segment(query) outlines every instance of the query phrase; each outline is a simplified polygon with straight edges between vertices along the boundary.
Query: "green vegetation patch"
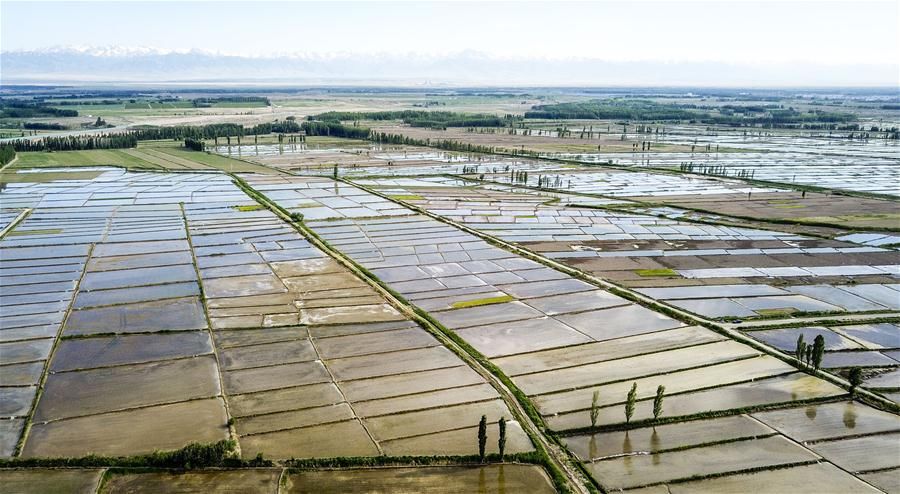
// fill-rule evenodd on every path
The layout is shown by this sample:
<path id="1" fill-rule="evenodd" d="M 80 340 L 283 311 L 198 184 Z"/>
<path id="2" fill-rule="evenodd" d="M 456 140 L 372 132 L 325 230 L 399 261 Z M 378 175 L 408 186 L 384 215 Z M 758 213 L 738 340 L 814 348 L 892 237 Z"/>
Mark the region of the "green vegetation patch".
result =
<path id="1" fill-rule="evenodd" d="M 248 212 L 264 210 L 265 208 L 264 206 L 257 204 L 253 205 L 245 205 L 233 206 L 233 208 L 239 211 L 244 212 Z"/>
<path id="2" fill-rule="evenodd" d="M 789 307 L 785 307 L 783 308 L 759 309 L 755 311 L 762 316 L 786 316 L 791 315 L 799 311 L 795 308 Z"/>
<path id="3" fill-rule="evenodd" d="M 53 235 L 60 234 L 64 231 L 61 229 L 37 229 L 35 230 L 15 230 L 9 233 L 8 232 L 8 236 L 19 236 L 42 235 Z"/>
<path id="4" fill-rule="evenodd" d="M 405 201 L 413 201 L 424 200 L 423 196 L 412 194 L 407 194 L 405 195 L 402 194 L 398 195 L 389 195 L 390 199 Z"/>
<path id="5" fill-rule="evenodd" d="M 159 169 L 157 165 L 128 154 L 120 150 L 104 149 L 94 149 L 96 150 L 62 151 L 47 152 L 43 151 L 27 152 L 19 152 L 17 161 L 11 166 L 15 169 L 50 167 L 78 167 L 111 166 L 140 169 Z"/>
<path id="6" fill-rule="evenodd" d="M 473 300 L 456 302 L 451 305 L 454 309 L 475 307 L 479 306 L 497 304 L 510 302 L 516 299 L 508 295 L 501 296 L 491 297 Z"/>
<path id="7" fill-rule="evenodd" d="M 657 269 L 645 269 L 635 270 L 635 273 L 642 277 L 657 277 L 674 276 L 678 276 L 677 272 L 671 269 L 665 268 L 659 268 Z"/>

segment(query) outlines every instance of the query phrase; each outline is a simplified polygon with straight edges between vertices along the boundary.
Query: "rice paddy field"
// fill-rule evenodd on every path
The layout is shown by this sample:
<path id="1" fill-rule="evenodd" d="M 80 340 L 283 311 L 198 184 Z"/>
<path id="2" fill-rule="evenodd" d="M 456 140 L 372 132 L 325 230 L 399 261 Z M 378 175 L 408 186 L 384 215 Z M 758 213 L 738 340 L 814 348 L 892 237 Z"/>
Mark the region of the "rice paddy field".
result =
<path id="1" fill-rule="evenodd" d="M 629 153 L 631 143 L 649 139 L 634 131 L 572 139 L 548 121 L 532 125 L 540 132 L 421 129 L 392 122 L 374 124 L 416 138 L 446 138 L 498 147 L 492 154 L 324 137 L 284 145 L 267 136 L 257 145 L 211 147 L 209 153 L 189 151 L 175 141 L 150 141 L 128 149 L 22 153 L 0 176 L 0 478 L 4 492 L 576 492 L 683 493 L 760 492 L 900 492 L 900 269 L 896 150 L 892 143 L 781 131 L 742 134 L 683 124 L 653 135 L 651 151 Z M 688 163 L 756 171 L 754 176 L 694 173 L 681 166 Z M 503 151 L 504 146 L 536 151 L 527 156 Z"/>

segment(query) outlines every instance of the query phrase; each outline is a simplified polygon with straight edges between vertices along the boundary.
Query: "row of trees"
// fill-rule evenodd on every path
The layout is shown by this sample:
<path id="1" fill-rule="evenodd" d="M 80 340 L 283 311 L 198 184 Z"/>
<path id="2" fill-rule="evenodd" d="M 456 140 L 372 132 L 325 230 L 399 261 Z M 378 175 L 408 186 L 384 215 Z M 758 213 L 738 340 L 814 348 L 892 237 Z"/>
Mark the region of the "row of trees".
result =
<path id="1" fill-rule="evenodd" d="M 805 343 L 803 334 L 800 334 L 797 341 L 795 352 L 795 357 L 799 361 L 815 371 L 819 370 L 824 355 L 825 347 L 825 342 L 824 337 L 820 334 L 815 337 L 812 345 Z"/>
<path id="2" fill-rule="evenodd" d="M 10 99 L 0 99 L 0 118 L 29 118 L 52 117 L 74 117 L 78 116 L 78 112 L 74 110 L 60 109 L 48 106 L 40 102 Z"/>
<path id="3" fill-rule="evenodd" d="M 625 408 L 626 423 L 629 423 L 634 414 L 637 398 L 637 383 L 634 382 L 626 397 Z M 653 403 L 653 419 L 658 420 L 662 413 L 663 409 L 663 403 L 665 392 L 665 386 L 659 385 L 657 388 Z M 596 427 L 600 409 L 599 402 L 599 391 L 595 390 L 592 396 L 592 400 L 590 410 L 590 420 L 592 428 Z"/>
<path id="4" fill-rule="evenodd" d="M 480 420 L 478 428 L 478 439 L 479 455 L 480 461 L 484 462 L 486 454 L 487 432 L 487 418 L 483 415 Z M 498 449 L 500 461 L 503 461 L 505 453 L 506 437 L 506 419 L 502 417 L 498 421 L 499 438 L 498 439 Z"/>
<path id="5" fill-rule="evenodd" d="M 676 121 L 734 126 L 797 127 L 833 125 L 855 121 L 857 117 L 851 113 L 816 110 L 804 112 L 791 108 L 784 108 L 773 105 L 750 105 L 746 106 L 726 105 L 716 109 L 689 104 L 669 103 L 658 103 L 653 101 L 631 99 L 627 100 L 607 99 L 532 106 L 531 110 L 525 113 L 526 119 L 598 119 L 660 121 Z"/>
<path id="6" fill-rule="evenodd" d="M 100 134 L 80 136 L 46 137 L 31 140 L 27 139 L 18 139 L 11 142 L 12 147 L 18 152 L 47 151 L 67 151 L 101 149 L 110 149 L 131 148 L 137 145 L 138 138 L 133 133 L 124 133 L 120 134 Z"/>
<path id="7" fill-rule="evenodd" d="M 200 108 L 204 108 L 211 107 L 219 103 L 262 103 L 266 106 L 271 106 L 271 102 L 267 97 L 259 96 L 227 96 L 225 97 L 219 97 L 197 98 L 191 100 L 192 106 Z"/>
<path id="8" fill-rule="evenodd" d="M 826 347 L 824 337 L 820 334 L 815 337 L 812 345 L 807 344 L 804 340 L 804 335 L 801 333 L 798 337 L 794 355 L 801 366 L 801 369 L 804 365 L 809 369 L 818 372 L 822 363 Z M 847 378 L 850 385 L 849 389 L 851 396 L 855 394 L 856 390 L 863 382 L 863 373 L 861 367 L 852 367 L 847 372 Z"/>
<path id="9" fill-rule="evenodd" d="M 31 151 L 60 151 L 131 148 L 136 146 L 139 140 L 183 140 L 190 139 L 198 141 L 205 139 L 212 139 L 216 140 L 220 137 L 226 137 L 252 135 L 299 132 L 302 127 L 293 120 L 285 120 L 271 123 L 265 123 L 246 128 L 239 124 L 230 123 L 214 124 L 200 126 L 145 127 L 118 133 L 100 134 L 80 136 L 46 137 L 30 140 L 22 138 L 11 142 L 16 151 L 24 152 Z M 97 125 L 105 124 L 99 117 Z M 364 133 L 368 135 L 368 129 L 364 129 Z"/>
<path id="10" fill-rule="evenodd" d="M 264 123 L 249 127 L 233 123 L 212 124 L 201 126 L 146 127 L 130 131 L 136 135 L 139 140 L 158 140 L 169 139 L 180 140 L 185 138 L 204 139 L 215 139 L 219 137 L 238 137 L 250 135 L 257 135 L 275 133 L 288 133 L 301 131 L 300 126 L 293 119 L 268 123 Z"/>
<path id="11" fill-rule="evenodd" d="M 55 123 L 33 122 L 25 122 L 22 124 L 22 128 L 30 130 L 64 130 L 67 128 L 61 124 Z"/>
<path id="12" fill-rule="evenodd" d="M 594 100 L 533 106 L 530 111 L 525 112 L 525 119 L 610 119 L 633 120 L 673 121 L 691 120 L 696 118 L 701 114 L 687 109 L 682 105 L 658 103 L 646 100 L 616 100 Z"/>
<path id="13" fill-rule="evenodd" d="M 488 114 L 471 114 L 458 112 L 440 111 L 402 110 L 404 111 L 359 112 L 327 112 L 309 118 L 313 120 L 341 122 L 348 121 L 372 120 L 376 121 L 393 120 L 400 120 L 413 127 L 424 127 L 440 129 L 445 129 L 449 127 L 503 127 L 513 125 L 522 118 L 512 115 L 499 116 Z"/>
<path id="14" fill-rule="evenodd" d="M 516 156 L 540 157 L 540 153 L 535 151 L 525 149 L 524 147 L 511 149 L 480 145 L 448 139 L 441 140 L 421 139 L 414 138 L 403 135 L 372 131 L 369 136 L 369 140 L 379 143 L 397 145 L 424 146 L 436 148 L 449 151 L 490 154 L 506 154 Z"/>
<path id="15" fill-rule="evenodd" d="M 817 372 L 821 365 L 825 350 L 825 341 L 823 335 L 816 335 L 812 345 L 805 343 L 803 333 L 798 338 L 796 347 L 795 356 L 802 366 L 803 364 Z M 635 410 L 637 398 L 637 383 L 633 383 L 627 395 L 624 408 L 626 423 L 630 423 Z M 653 419 L 658 420 L 662 413 L 665 390 L 665 386 L 659 385 L 653 401 Z M 849 369 L 848 376 L 851 396 L 855 393 L 856 388 L 863 382 L 862 370 L 858 367 Z M 592 429 L 596 427 L 600 409 L 599 400 L 599 391 L 594 390 L 590 410 L 590 421 Z"/>
<path id="16" fill-rule="evenodd" d="M 342 124 L 336 121 L 304 121 L 299 128 L 309 136 L 327 136 L 358 139 L 367 139 L 370 134 L 370 130 L 364 127 L 352 126 Z"/>

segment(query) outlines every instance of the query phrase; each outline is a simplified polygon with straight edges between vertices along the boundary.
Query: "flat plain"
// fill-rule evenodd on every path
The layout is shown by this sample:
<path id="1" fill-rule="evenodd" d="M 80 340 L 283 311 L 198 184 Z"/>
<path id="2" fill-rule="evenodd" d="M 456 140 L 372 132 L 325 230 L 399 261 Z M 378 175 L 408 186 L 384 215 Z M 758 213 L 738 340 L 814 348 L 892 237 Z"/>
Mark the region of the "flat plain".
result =
<path id="1" fill-rule="evenodd" d="M 895 114 L 881 112 L 862 98 L 844 97 L 859 127 L 880 127 L 865 140 L 839 129 L 706 126 L 684 122 L 522 118 L 539 100 L 527 97 L 393 95 L 389 97 L 273 95 L 275 108 L 224 102 L 210 110 L 160 104 L 109 106 L 110 120 L 126 125 L 234 122 L 249 125 L 294 115 L 338 127 L 370 127 L 367 139 L 297 132 L 205 138 L 206 152 L 191 151 L 178 140 L 147 140 L 129 148 L 21 153 L 0 175 L 0 287 L 0 481 L 13 492 L 197 492 L 229 488 L 243 492 L 585 492 L 589 489 L 640 493 L 719 492 L 896 492 L 900 459 L 900 271 Z M 432 127 L 364 112 L 418 109 L 430 97 L 446 101 L 449 111 L 500 115 L 501 126 Z M 152 464 L 161 456 L 215 448 L 227 449 L 216 462 Z M 325 110 L 349 111 L 348 118 L 317 120 Z M 484 416 L 486 442 L 480 459 L 479 428 Z M 815 106 L 795 95 L 800 112 Z"/>

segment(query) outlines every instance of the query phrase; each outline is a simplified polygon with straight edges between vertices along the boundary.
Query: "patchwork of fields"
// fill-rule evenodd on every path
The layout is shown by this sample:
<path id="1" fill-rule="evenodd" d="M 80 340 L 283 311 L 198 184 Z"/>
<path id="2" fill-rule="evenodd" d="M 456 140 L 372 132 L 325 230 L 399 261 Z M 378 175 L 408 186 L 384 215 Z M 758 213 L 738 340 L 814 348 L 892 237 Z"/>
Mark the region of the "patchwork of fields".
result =
<path id="1" fill-rule="evenodd" d="M 349 490 L 551 492 L 563 486 L 636 492 L 899 492 L 900 263 L 893 230 L 859 232 L 836 225 L 775 224 L 768 212 L 784 201 L 804 201 L 795 191 L 717 178 L 590 168 L 505 156 L 472 156 L 404 146 L 388 148 L 350 143 L 347 147 L 245 146 L 198 158 L 172 145 L 124 150 L 123 169 L 101 166 L 115 155 L 76 157 L 77 167 L 64 167 L 65 152 L 32 169 L 19 167 L 2 191 L 0 254 L 0 455 L 8 466 L 50 466 L 95 455 L 120 458 L 109 465 L 75 463 L 82 469 L 0 469 L 0 481 L 21 491 L 124 492 L 231 487 L 247 492 L 345 492 Z M 240 469 L 175 473 L 121 470 L 127 458 L 230 440 Z M 710 204 L 746 201 L 759 215 L 743 224 L 727 215 L 701 215 L 684 204 L 688 197 Z M 817 364 L 796 360 L 797 339 L 823 344 Z M 478 465 L 480 420 L 486 420 L 488 465 Z M 850 395 L 847 380 L 854 369 L 861 372 L 860 388 Z M 504 419 L 504 459 L 498 456 L 499 419 Z M 889 211 L 888 199 L 866 198 Z"/>

